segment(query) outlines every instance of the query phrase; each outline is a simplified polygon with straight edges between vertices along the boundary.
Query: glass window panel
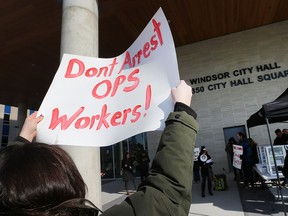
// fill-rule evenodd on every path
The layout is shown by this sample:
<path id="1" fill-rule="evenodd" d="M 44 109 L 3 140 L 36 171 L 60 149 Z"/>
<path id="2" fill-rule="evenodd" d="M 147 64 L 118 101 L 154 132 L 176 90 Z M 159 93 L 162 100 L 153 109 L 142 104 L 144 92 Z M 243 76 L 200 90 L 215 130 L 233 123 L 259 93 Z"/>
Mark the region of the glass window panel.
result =
<path id="1" fill-rule="evenodd" d="M 102 147 L 100 148 L 101 154 L 101 172 L 105 172 L 105 176 L 102 178 L 122 178 L 122 159 L 126 152 L 129 152 L 134 161 L 134 171 L 136 172 L 136 176 L 139 176 L 138 168 L 139 160 L 142 151 L 147 150 L 146 133 L 142 133 L 140 134 L 139 134 L 124 140 L 112 146 Z"/>
<path id="2" fill-rule="evenodd" d="M 5 105 L 4 112 L 6 114 L 10 114 L 11 112 L 11 106 Z"/>
<path id="3" fill-rule="evenodd" d="M 10 114 L 4 114 L 4 123 L 9 124 L 10 120 Z"/>
<path id="4" fill-rule="evenodd" d="M 114 163 L 115 171 L 115 177 L 117 178 L 121 178 L 122 176 L 122 161 L 124 154 L 125 151 L 124 150 L 123 152 L 124 146 L 126 150 L 127 148 L 127 142 L 120 142 L 115 145 L 114 146 L 114 159 L 115 165 Z M 126 148 L 125 146 L 126 144 Z"/>
<path id="5" fill-rule="evenodd" d="M 36 110 L 29 110 L 29 115 L 33 114 L 35 111 Z"/>
<path id="6" fill-rule="evenodd" d="M 102 178 L 112 178 L 114 177 L 113 172 L 113 155 L 112 146 L 105 146 L 107 147 L 102 147 L 100 148 L 101 154 L 101 172 L 105 173 L 105 176 Z"/>

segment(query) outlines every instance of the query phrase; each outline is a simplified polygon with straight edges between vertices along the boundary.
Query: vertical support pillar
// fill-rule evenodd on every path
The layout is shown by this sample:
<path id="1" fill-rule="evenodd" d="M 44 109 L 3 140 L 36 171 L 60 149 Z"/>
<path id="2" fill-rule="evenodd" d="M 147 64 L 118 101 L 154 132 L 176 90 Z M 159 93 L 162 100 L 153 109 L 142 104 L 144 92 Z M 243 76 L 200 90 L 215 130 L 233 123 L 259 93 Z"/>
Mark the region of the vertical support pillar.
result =
<path id="1" fill-rule="evenodd" d="M 88 56 L 94 57 L 98 57 L 98 6 L 96 0 L 63 0 L 61 44 L 61 58 L 64 53 Z M 79 170 L 88 188 L 87 198 L 95 204 L 99 208 L 101 208 L 101 193 L 100 160 L 100 149 L 97 147 L 64 146 L 63 146 L 61 147 L 70 154 Z"/>

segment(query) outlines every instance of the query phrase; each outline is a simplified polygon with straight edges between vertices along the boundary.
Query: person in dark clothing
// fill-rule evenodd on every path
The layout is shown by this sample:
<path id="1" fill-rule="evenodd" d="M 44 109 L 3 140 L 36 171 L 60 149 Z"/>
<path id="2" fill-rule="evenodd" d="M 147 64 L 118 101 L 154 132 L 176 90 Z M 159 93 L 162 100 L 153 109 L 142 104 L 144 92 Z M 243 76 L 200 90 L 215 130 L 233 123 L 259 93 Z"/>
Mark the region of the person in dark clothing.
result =
<path id="1" fill-rule="evenodd" d="M 238 140 L 240 145 L 242 145 L 243 149 L 243 155 L 241 155 L 242 163 L 241 167 L 243 171 L 244 175 L 244 183 L 245 187 L 249 187 L 249 182 L 253 188 L 254 187 L 253 170 L 253 152 L 251 147 L 246 137 L 242 132 L 238 132 L 237 135 Z"/>
<path id="2" fill-rule="evenodd" d="M 236 139 L 235 141 L 234 137 L 230 137 L 228 141 L 228 142 L 225 147 L 225 151 L 226 151 L 229 157 L 231 164 L 232 167 L 234 172 L 234 180 L 237 180 L 237 167 L 236 169 L 233 165 L 234 152 L 233 151 L 233 145 L 237 144 L 236 143 Z"/>
<path id="3" fill-rule="evenodd" d="M 259 163 L 259 159 L 257 147 L 258 144 L 251 138 L 248 138 L 248 141 L 250 146 L 252 150 L 252 165 L 254 166 Z M 258 173 L 253 169 L 254 182 L 256 182 L 260 180 L 260 177 Z"/>
<path id="4" fill-rule="evenodd" d="M 248 142 L 250 146 L 252 149 L 252 159 L 253 165 L 257 164 L 259 163 L 259 159 L 258 155 L 257 146 L 258 145 L 252 138 L 248 138 Z"/>
<path id="5" fill-rule="evenodd" d="M 201 193 L 202 197 L 205 197 L 205 193 L 206 181 L 208 184 L 208 191 L 210 195 L 213 195 L 212 190 L 212 183 L 213 177 L 211 164 L 212 166 L 213 162 L 213 161 L 211 157 L 208 153 L 205 146 L 202 146 L 198 158 L 199 163 L 201 170 L 202 183 L 201 184 Z"/>
<path id="6" fill-rule="evenodd" d="M 288 149 L 286 149 L 286 155 L 284 161 L 284 166 L 279 169 L 280 170 L 281 170 L 284 177 L 283 183 L 280 185 L 285 186 L 288 182 Z"/>
<path id="7" fill-rule="evenodd" d="M 200 172 L 199 174 L 200 170 L 200 166 L 199 163 L 198 158 L 194 161 L 193 170 L 193 180 L 196 184 L 197 183 L 200 181 Z"/>
<path id="8" fill-rule="evenodd" d="M 132 169 L 133 167 L 133 161 L 131 160 L 129 152 L 126 152 L 124 157 L 122 161 L 122 165 L 123 179 L 125 185 L 125 189 L 127 193 L 125 194 L 130 195 L 128 188 L 128 185 L 129 181 L 133 181 L 132 182 L 136 191 L 135 177 Z"/>
<path id="9" fill-rule="evenodd" d="M 275 130 L 276 138 L 274 140 L 273 145 L 281 145 L 288 144 L 288 135 L 284 133 L 281 133 L 283 132 L 279 129 L 277 129 Z"/>
<path id="10" fill-rule="evenodd" d="M 143 150 L 140 155 L 138 168 L 140 173 L 141 181 L 144 181 L 148 175 L 149 166 L 150 160 L 147 152 Z"/>

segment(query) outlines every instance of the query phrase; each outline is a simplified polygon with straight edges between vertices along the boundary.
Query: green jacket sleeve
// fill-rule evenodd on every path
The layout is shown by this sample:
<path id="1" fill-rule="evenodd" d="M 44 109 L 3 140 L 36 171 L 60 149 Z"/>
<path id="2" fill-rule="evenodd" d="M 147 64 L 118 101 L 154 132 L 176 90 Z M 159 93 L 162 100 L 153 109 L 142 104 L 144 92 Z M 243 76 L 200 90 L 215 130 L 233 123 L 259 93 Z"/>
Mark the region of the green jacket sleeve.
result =
<path id="1" fill-rule="evenodd" d="M 157 152 L 151 166 L 148 177 L 139 187 L 136 193 L 126 198 L 124 202 L 119 205 L 114 206 L 103 213 L 102 215 L 123 215 L 128 216 L 132 215 L 141 216 L 171 215 L 180 216 L 188 215 L 191 203 L 192 181 L 192 170 L 194 159 L 194 149 L 197 131 L 198 131 L 198 124 L 194 118 L 183 111 L 171 113 L 166 121 L 166 126 L 162 134 Z"/>

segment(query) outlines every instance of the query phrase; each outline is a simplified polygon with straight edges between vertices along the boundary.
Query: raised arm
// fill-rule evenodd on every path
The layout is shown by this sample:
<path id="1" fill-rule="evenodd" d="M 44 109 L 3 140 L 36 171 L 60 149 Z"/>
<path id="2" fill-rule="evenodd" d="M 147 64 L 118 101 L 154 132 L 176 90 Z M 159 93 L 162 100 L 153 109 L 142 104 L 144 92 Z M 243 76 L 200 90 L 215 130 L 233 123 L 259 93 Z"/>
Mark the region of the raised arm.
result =
<path id="1" fill-rule="evenodd" d="M 180 216 L 188 215 L 191 203 L 192 177 L 192 171 L 194 159 L 194 149 L 196 136 L 198 129 L 198 124 L 195 119 L 197 114 L 190 108 L 192 94 L 191 87 L 187 85 L 183 80 L 177 87 L 172 89 L 172 96 L 175 104 L 174 111 L 169 116 L 166 121 L 166 126 L 162 134 L 159 145 L 148 176 L 144 182 L 139 187 L 137 193 L 129 197 L 120 205 L 113 207 L 102 214 L 105 215 L 135 215 L 139 216 L 150 215 L 175 215 Z"/>

